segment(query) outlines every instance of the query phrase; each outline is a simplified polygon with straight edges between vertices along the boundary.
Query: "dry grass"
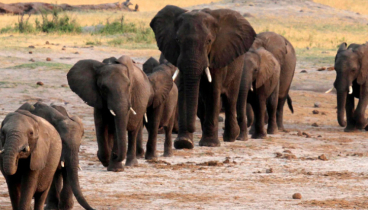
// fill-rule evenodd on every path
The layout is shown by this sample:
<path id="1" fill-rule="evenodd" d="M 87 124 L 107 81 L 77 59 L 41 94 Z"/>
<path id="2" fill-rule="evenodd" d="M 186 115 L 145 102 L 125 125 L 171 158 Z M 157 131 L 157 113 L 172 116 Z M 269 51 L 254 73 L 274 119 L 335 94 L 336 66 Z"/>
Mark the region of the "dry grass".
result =
<path id="1" fill-rule="evenodd" d="M 363 14 L 368 14 L 368 1 L 366 0 L 312 0 L 315 2 L 327 5 L 335 8 L 357 12 Z"/>

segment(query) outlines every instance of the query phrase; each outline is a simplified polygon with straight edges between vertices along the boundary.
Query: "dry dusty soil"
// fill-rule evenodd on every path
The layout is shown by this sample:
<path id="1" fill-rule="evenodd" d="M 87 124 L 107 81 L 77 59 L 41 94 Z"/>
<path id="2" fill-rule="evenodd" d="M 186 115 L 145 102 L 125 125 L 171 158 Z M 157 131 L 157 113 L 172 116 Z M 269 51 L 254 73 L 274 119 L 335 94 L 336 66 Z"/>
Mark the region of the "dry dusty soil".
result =
<path id="1" fill-rule="evenodd" d="M 288 132 L 281 132 L 262 140 L 250 139 L 246 142 L 222 143 L 221 147 L 213 148 L 199 147 L 198 143 L 201 133 L 198 120 L 195 136 L 195 148 L 191 150 L 174 150 L 174 157 L 169 158 L 159 157 L 156 161 L 148 162 L 143 159 L 139 159 L 139 166 L 126 168 L 124 172 L 118 173 L 107 172 L 96 157 L 97 147 L 93 121 L 92 108 L 84 104 L 82 100 L 67 87 L 61 87 L 67 83 L 66 74 L 71 65 L 80 59 L 96 59 L 101 61 L 103 58 L 125 54 L 132 56 L 140 65 L 150 56 L 159 56 L 158 50 L 123 50 L 115 48 L 98 47 L 90 48 L 73 48 L 67 45 L 65 50 L 61 50 L 63 43 L 58 45 L 36 45 L 32 54 L 28 54 L 28 49 L 0 51 L 1 76 L 0 87 L 0 120 L 26 102 L 34 103 L 40 101 L 65 105 L 69 112 L 81 117 L 85 125 L 85 135 L 80 153 L 82 170 L 80 175 L 83 192 L 92 206 L 98 209 L 276 209 L 368 209 L 368 150 L 367 132 L 344 133 L 343 128 L 339 127 L 336 118 L 336 96 L 333 92 L 329 94 L 322 93 L 331 87 L 335 76 L 335 71 L 316 71 L 318 66 L 299 62 L 290 94 L 293 100 L 294 115 L 285 107 L 285 122 Z M 51 70 L 47 67 L 25 68 L 18 65 L 29 64 L 31 58 L 37 61 L 45 61 L 45 57 L 51 57 L 51 63 L 63 63 L 60 68 Z M 299 10 L 298 6 L 314 6 L 319 10 L 324 10 L 323 15 L 330 15 L 331 8 L 303 1 L 295 1 L 295 5 L 284 8 L 283 14 Z M 12 209 L 4 178 L 0 175 L 0 209 Z M 251 6 L 237 2 L 217 5 L 206 5 L 213 8 L 223 7 L 232 8 L 245 12 L 249 11 Z M 277 7 L 267 7 L 264 1 L 253 1 L 252 11 L 261 11 L 262 3 L 266 11 Z M 163 153 L 163 137 L 161 133 L 158 143 L 159 155 Z M 293 193 L 301 193 L 302 200 L 292 199 Z M 36 86 L 37 81 L 43 81 L 43 86 Z M 300 73 L 302 64 L 307 73 Z M 276 1 L 280 3 L 290 4 L 291 1 Z M 74 209 L 82 209 L 76 202 Z M 314 107 L 315 103 L 319 103 L 319 107 Z M 315 109 L 319 114 L 312 114 Z M 222 136 L 222 128 L 218 132 Z"/>

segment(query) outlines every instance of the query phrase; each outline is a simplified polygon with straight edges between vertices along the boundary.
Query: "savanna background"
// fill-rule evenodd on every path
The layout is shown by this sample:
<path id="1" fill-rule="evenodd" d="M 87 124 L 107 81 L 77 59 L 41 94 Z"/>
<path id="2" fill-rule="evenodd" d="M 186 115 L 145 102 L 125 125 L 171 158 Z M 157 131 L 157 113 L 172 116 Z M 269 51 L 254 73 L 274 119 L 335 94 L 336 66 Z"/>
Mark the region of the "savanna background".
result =
<path id="1" fill-rule="evenodd" d="M 85 125 L 85 135 L 80 154 L 83 171 L 80 172 L 82 189 L 91 205 L 98 209 L 305 209 L 368 209 L 367 197 L 368 169 L 367 134 L 363 132 L 345 133 L 336 121 L 336 97 L 334 93 L 327 94 L 323 93 L 332 87 L 336 72 L 322 69 L 333 66 L 338 45 L 342 43 L 365 43 L 368 39 L 368 0 L 273 0 L 234 0 L 230 1 L 202 0 L 130 0 L 139 6 L 140 12 L 106 11 L 64 12 L 56 11 L 52 14 L 24 15 L 22 22 L 19 15 L 0 15 L 0 120 L 26 102 L 33 103 L 39 101 L 64 105 L 68 111 L 81 117 Z M 159 54 L 149 22 L 156 13 L 168 3 L 189 9 L 200 9 L 208 7 L 212 9 L 229 8 L 240 12 L 250 22 L 257 32 L 273 31 L 286 37 L 293 45 L 297 53 L 297 66 L 290 94 L 293 101 L 295 113 L 291 114 L 285 105 L 285 127 L 290 131 L 273 135 L 264 140 L 250 139 L 246 142 L 224 143 L 218 148 L 202 148 L 197 145 L 202 133 L 198 121 L 195 136 L 196 147 L 192 150 L 174 150 L 174 157 L 168 158 L 159 157 L 156 161 L 139 160 L 139 166 L 125 169 L 124 173 L 108 173 L 96 159 L 97 145 L 94 129 L 92 108 L 87 106 L 68 87 L 65 75 L 74 63 L 81 59 L 101 60 L 113 56 L 118 57 L 123 54 L 131 56 L 140 66 L 151 56 L 158 58 Z M 5 181 L 0 175 L 0 209 L 11 209 Z M 76 1 L 67 0 L 54 2 L 40 0 L 47 3 L 94 4 L 115 2 L 106 0 Z M 159 135 L 158 154 L 162 154 L 164 137 Z M 292 199 L 293 193 L 301 193 L 302 200 Z M 93 33 L 86 28 L 102 27 L 100 31 Z M 18 1 L 6 0 L 1 3 L 13 3 Z M 81 208 L 75 203 L 75 209 Z M 42 87 L 36 82 L 43 82 Z M 223 131 L 219 129 L 220 137 Z"/>

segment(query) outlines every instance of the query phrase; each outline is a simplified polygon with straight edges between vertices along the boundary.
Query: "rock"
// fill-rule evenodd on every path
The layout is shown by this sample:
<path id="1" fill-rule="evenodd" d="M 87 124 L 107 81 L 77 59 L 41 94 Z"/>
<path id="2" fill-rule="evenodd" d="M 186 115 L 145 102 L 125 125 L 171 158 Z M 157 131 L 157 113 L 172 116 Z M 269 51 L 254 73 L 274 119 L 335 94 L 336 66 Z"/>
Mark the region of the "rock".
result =
<path id="1" fill-rule="evenodd" d="M 319 138 L 320 138 L 323 136 L 321 135 L 316 136 Z"/>
<path id="2" fill-rule="evenodd" d="M 252 3 L 250 3 L 249 6 L 254 6 L 254 4 Z"/>
<path id="3" fill-rule="evenodd" d="M 226 159 L 222 162 L 225 164 L 229 164 L 230 162 L 230 157 L 226 157 Z"/>
<path id="4" fill-rule="evenodd" d="M 266 173 L 273 173 L 273 169 L 271 167 L 270 169 L 266 169 Z"/>
<path id="5" fill-rule="evenodd" d="M 312 113 L 315 114 L 319 114 L 319 111 L 317 110 L 313 110 Z"/>
<path id="6" fill-rule="evenodd" d="M 299 12 L 304 12 L 304 10 L 300 10 Z"/>
<path id="7" fill-rule="evenodd" d="M 282 153 L 278 152 L 274 153 L 276 154 L 276 158 L 279 158 L 283 156 Z"/>
<path id="8" fill-rule="evenodd" d="M 36 47 L 32 45 L 31 45 L 28 47 L 34 49 Z"/>
<path id="9" fill-rule="evenodd" d="M 335 70 L 334 66 L 330 67 L 327 68 L 328 71 L 332 71 Z"/>
<path id="10" fill-rule="evenodd" d="M 320 67 L 322 68 L 318 68 L 317 71 L 323 71 L 327 69 L 324 67 Z"/>
<path id="11" fill-rule="evenodd" d="M 313 123 L 312 126 L 314 127 L 318 127 L 320 126 L 316 123 Z"/>
<path id="12" fill-rule="evenodd" d="M 31 59 L 28 61 L 35 62 L 35 60 L 33 59 Z"/>
<path id="13" fill-rule="evenodd" d="M 49 41 L 45 41 L 47 42 L 44 44 L 49 45 L 50 44 Z"/>
<path id="14" fill-rule="evenodd" d="M 37 85 L 42 86 L 44 85 L 44 83 L 40 81 L 36 83 Z"/>
<path id="15" fill-rule="evenodd" d="M 319 156 L 318 157 L 319 160 L 327 161 L 328 160 L 326 156 L 323 154 Z"/>
<path id="16" fill-rule="evenodd" d="M 293 154 L 284 154 L 283 158 L 286 159 L 290 160 L 293 159 L 297 159 L 297 157 Z"/>
<path id="17" fill-rule="evenodd" d="M 79 54 L 79 52 L 75 52 L 74 54 Z"/>
<path id="18" fill-rule="evenodd" d="M 318 102 L 317 101 L 314 105 L 315 108 L 317 108 L 321 107 L 321 104 Z"/>
<path id="19" fill-rule="evenodd" d="M 52 59 L 48 57 L 47 56 L 46 61 L 51 61 Z"/>
<path id="20" fill-rule="evenodd" d="M 301 199 L 302 197 L 303 196 L 299 193 L 294 193 L 292 197 L 294 199 Z"/>
<path id="21" fill-rule="evenodd" d="M 326 115 L 326 113 L 325 112 L 321 112 L 321 115 Z"/>
<path id="22" fill-rule="evenodd" d="M 304 131 L 303 133 L 300 131 L 298 131 L 297 134 L 297 136 L 303 136 Z"/>
<path id="23" fill-rule="evenodd" d="M 307 137 L 305 138 L 311 138 L 311 134 L 310 134 L 306 132 L 301 133 Z"/>
<path id="24" fill-rule="evenodd" d="M 70 87 L 66 84 L 62 84 L 61 87 Z"/>
<path id="25" fill-rule="evenodd" d="M 29 54 L 32 54 L 34 52 L 30 51 L 29 50 Z"/>
<path id="26" fill-rule="evenodd" d="M 245 13 L 244 12 L 243 17 L 255 17 L 249 13 Z"/>
<path id="27" fill-rule="evenodd" d="M 291 154 L 292 152 L 289 150 L 285 150 L 282 152 Z"/>
<path id="28" fill-rule="evenodd" d="M 67 49 L 63 47 L 62 50 L 66 50 Z"/>
<path id="29" fill-rule="evenodd" d="M 305 70 L 303 70 L 299 73 L 307 73 L 307 71 Z"/>

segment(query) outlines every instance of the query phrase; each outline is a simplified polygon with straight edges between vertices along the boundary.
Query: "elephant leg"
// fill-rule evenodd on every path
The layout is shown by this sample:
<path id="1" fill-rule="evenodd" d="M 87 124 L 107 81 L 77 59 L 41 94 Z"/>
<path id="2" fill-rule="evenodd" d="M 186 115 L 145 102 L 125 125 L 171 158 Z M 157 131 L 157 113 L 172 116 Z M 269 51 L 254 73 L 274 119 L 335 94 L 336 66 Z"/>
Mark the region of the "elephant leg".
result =
<path id="1" fill-rule="evenodd" d="M 98 150 L 97 154 L 98 158 L 103 165 L 103 166 L 107 167 L 109 165 L 109 161 L 111 152 L 111 148 L 109 144 L 109 140 L 108 121 L 107 116 L 111 114 L 106 111 L 108 110 L 94 108 L 94 117 L 96 134 L 98 146 Z"/>
<path id="2" fill-rule="evenodd" d="M 178 107 L 176 107 L 175 112 L 174 119 L 174 123 L 172 132 L 176 134 L 177 134 L 179 130 L 178 117 L 179 114 Z"/>
<path id="3" fill-rule="evenodd" d="M 203 130 L 205 118 L 205 105 L 200 95 L 198 101 L 197 115 L 200 120 L 201 125 L 201 129 Z"/>
<path id="4" fill-rule="evenodd" d="M 356 130 L 356 126 L 355 128 L 356 123 L 354 118 L 355 106 L 355 102 L 354 95 L 350 94 L 348 94 L 346 100 L 346 104 L 345 108 L 346 112 L 347 124 L 346 128 L 343 130 L 346 132 L 351 132 Z"/>
<path id="5" fill-rule="evenodd" d="M 254 116 L 253 109 L 250 103 L 247 103 L 246 108 L 247 125 L 247 127 L 250 127 L 254 122 Z"/>
<path id="6" fill-rule="evenodd" d="M 265 138 L 266 137 L 266 133 L 264 127 L 264 120 L 266 109 L 266 99 L 263 94 L 259 93 L 257 94 L 256 94 L 253 108 L 255 116 L 255 130 L 253 134 L 252 133 L 252 138 L 259 139 Z M 257 92 L 262 92 L 265 90 L 260 90 Z"/>
<path id="7" fill-rule="evenodd" d="M 173 156 L 173 152 L 172 149 L 173 145 L 172 140 L 172 127 L 174 126 L 175 120 L 175 115 L 174 113 L 170 120 L 168 124 L 169 125 L 165 127 L 165 134 L 164 151 L 164 157 L 169 157 Z"/>
<path id="8" fill-rule="evenodd" d="M 276 118 L 277 118 L 277 116 L 278 98 L 279 87 L 277 86 L 276 88 L 269 98 L 268 97 L 267 104 L 268 122 L 267 134 L 276 134 L 278 130 Z"/>
<path id="9" fill-rule="evenodd" d="M 6 180 L 8 188 L 9 194 L 13 209 L 18 209 L 20 201 L 21 193 L 21 182 L 20 184 L 21 176 L 18 175 L 20 174 L 16 174 L 11 176 L 6 176 Z"/>
<path id="10" fill-rule="evenodd" d="M 70 183 L 68 178 L 66 177 L 68 176 L 67 172 L 65 168 L 64 167 L 62 171 L 63 177 L 63 186 L 62 190 L 60 194 L 60 198 L 59 209 L 66 210 L 72 209 L 74 205 L 73 194 L 72 188 L 71 187 L 71 183 Z M 68 166 L 66 167 L 70 167 L 72 166 Z"/>
<path id="11" fill-rule="evenodd" d="M 138 128 L 132 131 L 128 131 L 128 147 L 126 163 L 125 165 L 128 166 L 138 166 L 138 161 L 136 156 L 136 152 L 137 144 L 136 146 L 137 141 L 137 137 L 140 130 L 140 126 L 141 128 L 143 124 L 143 122 L 141 122 Z"/>
<path id="12" fill-rule="evenodd" d="M 240 130 L 237 119 L 237 114 L 236 110 L 237 106 L 237 99 L 239 98 L 231 96 L 234 95 L 238 96 L 238 92 L 237 94 L 235 89 L 232 91 L 228 91 L 232 93 L 231 94 L 227 94 L 223 97 L 225 97 L 224 103 L 225 107 L 225 130 L 223 136 L 223 140 L 227 142 L 234 142 L 239 135 L 240 134 Z M 245 107 L 245 101 L 244 101 L 241 109 L 243 110 L 242 115 L 244 123 L 243 122 L 243 127 L 246 127 L 245 112 L 244 113 Z"/>
<path id="13" fill-rule="evenodd" d="M 145 154 L 145 152 L 143 146 L 143 126 L 144 128 L 143 122 L 141 127 L 140 125 L 140 130 L 138 132 L 137 136 L 137 140 L 136 147 L 137 145 L 136 152 L 137 153 L 136 156 L 138 158 L 143 158 Z"/>
<path id="14" fill-rule="evenodd" d="M 160 125 L 160 118 L 161 120 L 163 106 L 160 106 L 160 107 L 153 109 L 151 109 L 148 128 L 149 132 L 148 139 L 146 147 L 146 152 L 145 159 L 153 159 L 157 157 L 156 149 L 157 143 L 157 139 L 158 129 Z"/>
<path id="15" fill-rule="evenodd" d="M 283 123 L 283 119 L 284 105 L 286 101 L 287 97 L 288 96 L 281 98 L 278 99 L 277 110 L 276 116 L 277 120 L 277 125 L 279 130 L 281 131 L 285 131 L 285 129 Z"/>
<path id="16" fill-rule="evenodd" d="M 239 92 L 239 96 L 238 98 L 236 107 L 237 111 L 237 119 L 240 130 L 240 134 L 238 135 L 237 140 L 245 141 L 248 140 L 248 136 L 247 125 L 249 119 L 247 117 L 248 110 L 247 101 L 247 95 L 248 90 L 243 90 L 242 88 Z M 226 130 L 226 125 L 225 128 Z"/>
<path id="17" fill-rule="evenodd" d="M 122 162 L 117 162 L 116 159 L 118 155 L 118 143 L 117 136 L 116 132 L 114 119 L 112 119 L 109 123 L 108 128 L 109 126 L 109 131 L 107 144 L 110 148 L 110 145 L 112 145 L 111 153 L 109 161 L 107 170 L 110 171 L 119 172 L 124 171 L 124 168 Z"/>
<path id="18" fill-rule="evenodd" d="M 221 95 L 220 91 L 221 89 L 220 84 L 214 83 L 212 84 L 205 84 L 201 87 L 202 91 L 201 94 L 204 100 L 205 108 L 205 117 L 204 122 L 202 128 L 202 137 L 199 143 L 199 146 L 217 147 L 221 145 L 221 144 L 218 138 L 218 115 L 219 117 Z M 213 78 L 213 83 L 215 80 Z"/>
<path id="19" fill-rule="evenodd" d="M 365 85 L 365 84 L 361 86 L 360 91 L 360 95 L 358 104 L 353 116 L 356 122 L 356 128 L 359 129 L 363 129 L 367 126 L 368 122 L 365 117 L 365 111 L 368 104 L 368 85 Z"/>
<path id="20" fill-rule="evenodd" d="M 47 204 L 45 208 L 46 209 L 58 209 L 60 198 L 60 194 L 62 187 L 62 175 L 61 170 L 56 170 L 49 192 L 47 199 Z"/>
<path id="21" fill-rule="evenodd" d="M 50 186 L 48 189 L 43 192 L 39 193 L 35 193 L 34 198 L 35 199 L 34 204 L 34 210 L 44 210 L 44 205 L 47 198 L 48 193 L 50 189 Z"/>
<path id="22" fill-rule="evenodd" d="M 32 171 L 30 170 L 23 173 L 21 184 L 21 194 L 19 208 L 17 209 L 30 209 L 32 199 L 36 191 L 37 186 L 38 184 L 37 180 L 38 180 L 39 171 Z M 47 195 L 47 193 L 45 196 L 45 200 Z M 36 206 L 36 201 L 35 203 L 35 208 Z"/>

